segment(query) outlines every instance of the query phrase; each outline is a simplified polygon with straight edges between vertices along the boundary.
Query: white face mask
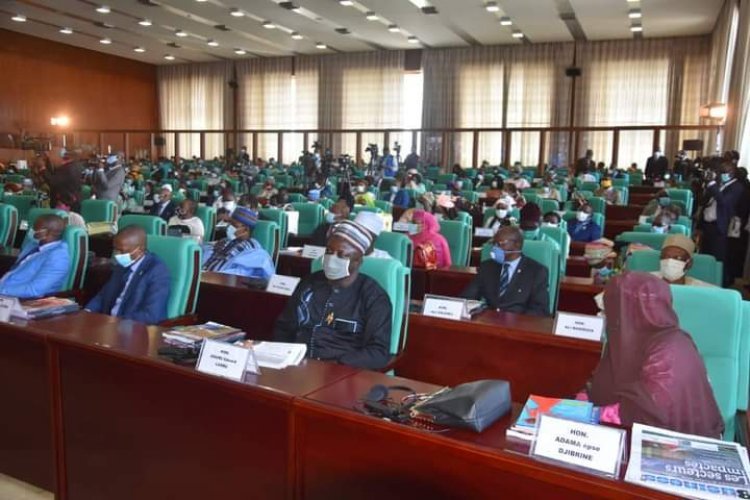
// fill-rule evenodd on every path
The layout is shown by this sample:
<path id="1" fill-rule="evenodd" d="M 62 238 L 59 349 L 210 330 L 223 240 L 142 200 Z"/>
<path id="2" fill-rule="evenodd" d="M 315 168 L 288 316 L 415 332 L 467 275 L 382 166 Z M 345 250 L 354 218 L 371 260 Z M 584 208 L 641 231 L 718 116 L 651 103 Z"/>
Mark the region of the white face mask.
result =
<path id="1" fill-rule="evenodd" d="M 667 232 L 667 226 L 652 226 L 652 232 L 656 234 L 666 234 Z"/>
<path id="2" fill-rule="evenodd" d="M 587 221 L 589 218 L 589 214 L 583 211 L 579 211 L 578 213 L 577 211 L 576 217 L 578 221 L 583 222 Z"/>
<path id="3" fill-rule="evenodd" d="M 226 237 L 230 240 L 234 240 L 236 237 L 236 227 L 232 225 L 228 225 L 226 231 Z"/>
<path id="4" fill-rule="evenodd" d="M 559 227 L 559 225 L 558 223 L 544 222 L 542 223 L 542 227 Z"/>
<path id="5" fill-rule="evenodd" d="M 365 186 L 359 185 L 358 185 L 356 190 L 357 190 L 358 193 L 364 193 L 365 191 Z"/>
<path id="6" fill-rule="evenodd" d="M 497 208 L 496 213 L 497 218 L 504 219 L 507 215 L 507 209 L 498 209 Z"/>
<path id="7" fill-rule="evenodd" d="M 334 254 L 330 254 L 326 253 L 323 257 L 323 268 L 326 278 L 332 281 L 340 280 L 346 278 L 350 275 L 349 272 L 350 258 L 341 258 Z"/>
<path id="8" fill-rule="evenodd" d="M 681 279 L 685 274 L 685 268 L 687 263 L 676 259 L 662 259 L 660 262 L 660 271 L 663 277 L 668 281 L 672 282 Z"/>

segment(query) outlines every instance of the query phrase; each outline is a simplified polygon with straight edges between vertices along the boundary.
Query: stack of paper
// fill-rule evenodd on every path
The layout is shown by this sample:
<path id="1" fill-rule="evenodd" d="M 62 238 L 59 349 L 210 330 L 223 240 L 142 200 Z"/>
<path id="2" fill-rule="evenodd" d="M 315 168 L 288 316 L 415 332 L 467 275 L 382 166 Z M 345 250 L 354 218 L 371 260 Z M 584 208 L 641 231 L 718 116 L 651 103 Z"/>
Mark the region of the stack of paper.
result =
<path id="1" fill-rule="evenodd" d="M 535 395 L 530 395 L 516 423 L 506 431 L 506 437 L 527 440 L 533 440 L 538 420 L 541 415 L 548 415 L 560 418 L 586 423 L 598 424 L 599 412 L 591 402 L 544 397 Z"/>
<path id="2" fill-rule="evenodd" d="M 46 297 L 38 299 L 19 302 L 16 300 L 11 312 L 11 316 L 23 319 L 40 319 L 68 313 L 78 311 L 79 307 L 75 301 L 70 299 L 54 297 Z"/>
<path id="3" fill-rule="evenodd" d="M 232 342 L 243 339 L 245 335 L 240 329 L 212 322 L 208 322 L 200 325 L 182 326 L 171 329 L 162 333 L 162 337 L 168 342 L 176 345 L 193 346 L 200 344 L 206 339 L 227 342 Z"/>
<path id="4" fill-rule="evenodd" d="M 253 349 L 257 362 L 260 367 L 275 369 L 283 369 L 292 366 L 298 366 L 305 356 L 307 347 L 306 344 L 273 342 L 260 342 L 246 341 L 236 344 L 245 347 Z"/>

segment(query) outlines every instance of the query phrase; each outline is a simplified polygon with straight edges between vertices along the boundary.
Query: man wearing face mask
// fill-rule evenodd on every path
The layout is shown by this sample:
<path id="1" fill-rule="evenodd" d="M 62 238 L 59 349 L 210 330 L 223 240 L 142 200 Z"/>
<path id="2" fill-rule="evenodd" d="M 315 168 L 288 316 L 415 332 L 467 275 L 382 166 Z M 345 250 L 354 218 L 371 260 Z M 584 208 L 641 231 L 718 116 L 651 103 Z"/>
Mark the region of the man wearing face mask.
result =
<path id="1" fill-rule="evenodd" d="M 119 194 L 125 181 L 126 172 L 117 155 L 109 155 L 106 160 L 107 169 L 99 168 L 94 175 L 93 184 L 93 190 L 98 200 L 99 199 L 109 200 L 117 202 Z"/>
<path id="2" fill-rule="evenodd" d="M 669 163 L 667 159 L 663 154 L 660 148 L 656 148 L 653 153 L 652 157 L 648 158 L 645 170 L 645 179 L 654 182 L 661 181 L 668 172 L 669 167 Z"/>
<path id="3" fill-rule="evenodd" d="M 671 215 L 667 212 L 663 212 L 658 216 L 653 219 L 652 223 L 651 232 L 657 234 L 668 234 L 670 230 L 672 221 Z"/>
<path id="4" fill-rule="evenodd" d="M 576 213 L 576 220 L 568 222 L 568 231 L 572 241 L 585 242 L 593 242 L 602 238 L 602 228 L 592 220 L 593 212 L 593 208 L 588 204 L 583 204 Z"/>
<path id="5" fill-rule="evenodd" d="M 510 225 L 512 222 L 508 216 L 509 212 L 508 206 L 505 202 L 498 200 L 493 207 L 494 213 L 492 217 L 488 218 L 484 225 L 485 228 L 490 228 L 496 231 L 501 227 L 506 225 Z"/>
<path id="6" fill-rule="evenodd" d="M 205 232 L 205 228 L 201 219 L 195 216 L 196 207 L 197 205 L 195 201 L 185 199 L 180 205 L 176 212 L 176 215 L 171 218 L 168 223 L 168 227 L 179 226 L 183 226 L 187 228 L 189 232 L 187 234 L 194 237 L 198 243 L 202 243 Z"/>
<path id="7" fill-rule="evenodd" d="M 678 217 L 683 213 L 679 205 L 673 204 L 670 196 L 667 190 L 663 189 L 656 194 L 654 198 L 650 200 L 644 208 L 641 214 L 642 216 L 653 217 L 657 217 L 663 212 L 669 212 L 674 214 Z"/>
<path id="8" fill-rule="evenodd" d="M 620 203 L 620 195 L 618 191 L 614 189 L 612 179 L 606 177 L 601 179 L 600 188 L 595 191 L 595 196 L 600 197 L 604 199 L 607 205 L 616 205 Z"/>
<path id="9" fill-rule="evenodd" d="M 410 204 L 410 198 L 409 194 L 403 187 L 403 178 L 397 176 L 395 182 L 391 185 L 390 189 L 391 195 L 390 193 L 389 201 L 396 207 L 404 208 L 408 208 Z"/>
<path id="10" fill-rule="evenodd" d="M 257 223 L 258 217 L 257 212 L 245 207 L 238 207 L 232 212 L 227 229 L 227 236 L 212 245 L 203 245 L 203 270 L 243 276 L 267 280 L 275 273 L 274 263 L 267 251 L 262 247 L 258 241 L 252 238 L 252 233 Z"/>
<path id="11" fill-rule="evenodd" d="M 146 233 L 141 227 L 129 226 L 119 230 L 113 241 L 113 259 L 118 264 L 109 280 L 102 289 L 86 306 L 86 310 L 150 324 L 157 324 L 167 319 L 167 305 L 170 295 L 171 281 L 169 269 L 161 259 L 146 250 Z"/>
<path id="12" fill-rule="evenodd" d="M 317 246 L 326 246 L 329 231 L 334 224 L 343 220 L 348 219 L 350 213 L 350 209 L 345 200 L 339 200 L 333 205 L 332 205 L 330 210 L 326 215 L 326 222 L 318 227 L 312 232 L 310 244 Z"/>
<path id="13" fill-rule="evenodd" d="M 685 275 L 693 265 L 693 257 L 695 250 L 695 242 L 686 236 L 676 234 L 667 236 L 662 246 L 660 261 L 660 270 L 651 273 L 662 278 L 670 284 L 686 285 L 693 286 L 713 287 L 714 285 Z"/>
<path id="14" fill-rule="evenodd" d="M 520 210 L 520 216 L 519 225 L 523 233 L 525 241 L 549 241 L 558 251 L 561 251 L 559 243 L 552 238 L 541 232 L 541 223 L 542 215 L 541 210 L 537 204 L 533 203 L 528 203 Z"/>
<path id="15" fill-rule="evenodd" d="M 70 268 L 70 258 L 67 244 L 61 239 L 65 226 L 65 220 L 56 215 L 42 215 L 36 219 L 16 261 L 12 267 L 0 280 L 0 295 L 12 296 L 22 299 L 35 298 L 58 292 L 62 289 Z"/>
<path id="16" fill-rule="evenodd" d="M 170 184 L 165 184 L 161 187 L 161 191 L 159 195 L 154 195 L 154 203 L 151 208 L 150 215 L 157 215 L 167 222 L 172 218 L 176 211 L 176 205 L 172 200 L 172 193 L 173 189 Z"/>
<path id="17" fill-rule="evenodd" d="M 308 358 L 334 362 L 360 368 L 376 370 L 387 365 L 389 358 L 392 306 L 388 296 L 375 280 L 359 272 L 365 253 L 372 243 L 372 235 L 367 229 L 352 221 L 345 220 L 334 226 L 328 240 L 326 253 L 323 258 L 323 270 L 305 277 L 299 284 L 276 323 L 274 333 L 274 341 L 306 343 Z"/>
<path id="18" fill-rule="evenodd" d="M 461 297 L 472 300 L 484 300 L 491 308 L 503 311 L 524 314 L 549 315 L 548 271 L 544 266 L 529 258 L 522 255 L 521 250 L 523 246 L 524 236 L 520 228 L 514 226 L 502 227 L 496 234 L 493 241 L 492 258 L 483 262 L 479 267 L 477 275 L 466 289 L 462 292 Z"/>
<path id="19" fill-rule="evenodd" d="M 366 180 L 361 180 L 357 182 L 355 195 L 355 204 L 362 205 L 370 207 L 375 207 L 375 198 L 374 194 L 368 191 L 368 184 Z"/>

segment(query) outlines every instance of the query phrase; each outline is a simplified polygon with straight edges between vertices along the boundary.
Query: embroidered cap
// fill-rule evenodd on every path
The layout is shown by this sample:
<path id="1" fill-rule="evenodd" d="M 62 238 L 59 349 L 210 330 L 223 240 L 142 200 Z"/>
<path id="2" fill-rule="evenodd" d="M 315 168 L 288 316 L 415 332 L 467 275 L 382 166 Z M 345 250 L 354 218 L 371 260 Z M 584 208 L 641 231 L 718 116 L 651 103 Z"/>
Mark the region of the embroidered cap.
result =
<path id="1" fill-rule="evenodd" d="M 367 228 L 360 224 L 353 221 L 343 220 L 332 227 L 328 237 L 339 237 L 345 240 L 353 246 L 363 254 L 369 249 L 374 239 L 373 235 Z"/>
<path id="2" fill-rule="evenodd" d="M 383 229 L 384 225 L 383 218 L 376 213 L 375 212 L 361 211 L 355 217 L 354 221 L 369 230 L 375 237 L 379 236 Z"/>
<path id="3" fill-rule="evenodd" d="M 231 215 L 232 219 L 250 228 L 254 228 L 256 226 L 258 219 L 258 214 L 254 211 L 246 207 L 239 206 L 235 208 Z"/>

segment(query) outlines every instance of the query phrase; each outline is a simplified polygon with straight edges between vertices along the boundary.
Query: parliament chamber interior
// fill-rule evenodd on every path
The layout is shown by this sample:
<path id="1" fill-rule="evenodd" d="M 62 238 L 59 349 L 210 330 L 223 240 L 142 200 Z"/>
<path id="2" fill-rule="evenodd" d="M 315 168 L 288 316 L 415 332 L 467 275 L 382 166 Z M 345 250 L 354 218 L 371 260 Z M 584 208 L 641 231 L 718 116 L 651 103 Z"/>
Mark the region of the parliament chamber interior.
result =
<path id="1" fill-rule="evenodd" d="M 0 352 L 0 500 L 511 498 L 750 498 L 750 421 L 750 180 L 750 0 L 14 0 L 0 2 Z"/>

